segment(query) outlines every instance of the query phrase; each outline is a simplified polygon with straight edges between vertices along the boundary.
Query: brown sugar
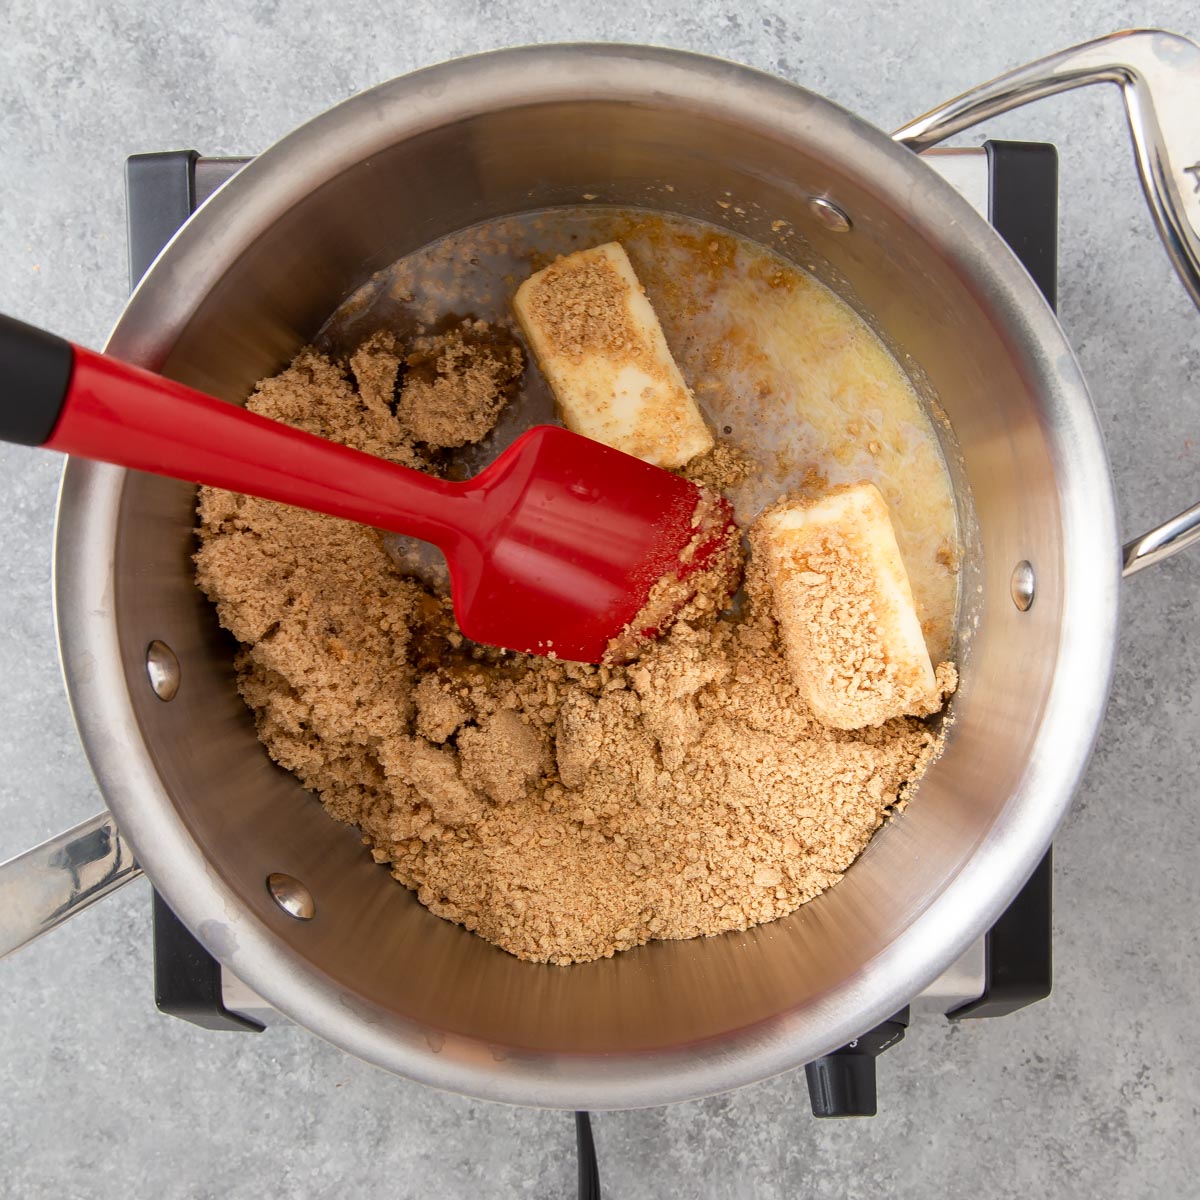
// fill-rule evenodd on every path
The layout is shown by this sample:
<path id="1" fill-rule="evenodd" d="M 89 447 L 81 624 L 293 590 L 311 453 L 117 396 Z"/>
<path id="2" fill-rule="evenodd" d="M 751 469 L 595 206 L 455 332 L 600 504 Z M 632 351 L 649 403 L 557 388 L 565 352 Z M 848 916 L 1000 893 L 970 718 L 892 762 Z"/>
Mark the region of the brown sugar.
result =
<path id="1" fill-rule="evenodd" d="M 463 641 L 448 604 L 402 572 L 374 530 L 233 493 L 201 489 L 197 579 L 242 647 L 237 660 L 240 687 L 270 755 L 318 795 L 332 817 L 359 826 L 374 856 L 431 909 L 522 958 L 564 964 L 598 958 L 655 939 L 716 934 L 784 916 L 837 881 L 939 750 L 938 732 L 908 717 L 853 733 L 829 729 L 814 718 L 793 681 L 777 632 L 769 589 L 751 559 L 741 614 L 719 616 L 715 604 L 694 607 L 628 666 L 594 666 L 496 653 Z M 403 404 L 394 415 L 387 404 L 404 357 L 385 337 L 362 346 L 345 368 L 310 350 L 255 391 L 249 408 L 401 462 L 419 463 L 420 424 Z"/>
<path id="2" fill-rule="evenodd" d="M 718 441 L 711 450 L 688 463 L 681 473 L 693 482 L 716 492 L 724 492 L 742 484 L 756 472 L 756 465 L 744 451 L 726 441 Z"/>
<path id="3" fill-rule="evenodd" d="M 420 337 L 413 342 L 405 359 L 407 369 L 398 395 L 397 418 L 410 430 L 414 440 L 441 448 L 455 448 L 479 441 L 490 432 L 522 372 L 524 364 L 522 352 L 512 339 L 478 321 L 469 321 L 445 333 Z"/>

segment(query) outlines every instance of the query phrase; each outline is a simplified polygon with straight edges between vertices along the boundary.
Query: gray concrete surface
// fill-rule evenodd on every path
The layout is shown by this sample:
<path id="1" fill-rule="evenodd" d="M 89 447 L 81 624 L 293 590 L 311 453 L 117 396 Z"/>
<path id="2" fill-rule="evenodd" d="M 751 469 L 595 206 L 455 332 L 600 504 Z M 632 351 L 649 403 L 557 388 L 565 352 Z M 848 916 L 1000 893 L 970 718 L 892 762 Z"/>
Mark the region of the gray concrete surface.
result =
<path id="1" fill-rule="evenodd" d="M 880 1063 L 881 1116 L 872 1122 L 819 1124 L 810 1119 L 802 1072 L 699 1103 L 598 1117 L 595 1130 L 609 1197 L 1176 1197 L 1198 1193 L 1200 1084 L 1194 1007 L 1200 976 L 1193 891 L 1200 834 L 1192 813 L 1200 796 L 1200 553 L 1135 579 L 1126 589 L 1119 668 L 1099 748 L 1056 847 L 1056 990 L 1051 1000 L 1006 1020 L 953 1028 L 926 1020 Z M 0 2 L 0 309 L 98 345 L 120 310 L 126 288 L 122 164 L 131 151 L 189 146 L 211 154 L 253 152 L 344 96 L 406 70 L 470 51 L 534 40 L 644 40 L 722 54 L 811 86 L 887 128 L 997 71 L 1075 41 L 1134 24 L 1157 24 L 1200 37 L 1200 18 L 1191 0 L 1132 5 L 1015 0 L 986 14 L 945 0 L 827 5 L 661 0 L 655 3 L 412 3 L 196 0 L 187 5 Z M 209 1034 L 155 1013 L 151 991 L 148 888 L 141 882 L 0 966 L 0 1193 L 17 1197 L 549 1197 L 573 1194 L 573 1143 L 567 1116 L 480 1105 L 388 1077 L 287 1026 L 257 1037 Z M 1151 234 L 1132 171 L 1117 95 L 1091 90 L 995 122 L 989 134 L 1055 140 L 1063 151 L 1062 319 L 1089 375 L 1108 441 L 1128 534 L 1193 502 L 1200 492 L 1200 325 Z M 48 576 L 58 463 L 49 455 L 0 447 L 0 498 L 11 517 L 0 526 L 0 808 L 3 851 L 14 852 L 101 806 L 60 690 Z"/>

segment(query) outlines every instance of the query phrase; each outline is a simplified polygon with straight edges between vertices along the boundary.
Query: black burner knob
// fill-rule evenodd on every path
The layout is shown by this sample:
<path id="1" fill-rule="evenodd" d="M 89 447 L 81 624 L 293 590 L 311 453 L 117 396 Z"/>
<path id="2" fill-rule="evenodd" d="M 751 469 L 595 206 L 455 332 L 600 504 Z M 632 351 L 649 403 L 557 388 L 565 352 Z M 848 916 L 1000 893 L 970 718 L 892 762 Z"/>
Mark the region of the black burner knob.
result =
<path id="1" fill-rule="evenodd" d="M 902 1039 L 909 1020 L 909 1010 L 905 1008 L 893 1017 L 837 1051 L 806 1065 L 806 1075 L 813 1115 L 819 1118 L 868 1117 L 877 1115 L 876 1056 Z"/>
<path id="2" fill-rule="evenodd" d="M 875 1117 L 877 1110 L 876 1064 L 873 1056 L 850 1053 L 834 1053 L 806 1065 L 805 1069 L 813 1115 L 819 1118 Z"/>

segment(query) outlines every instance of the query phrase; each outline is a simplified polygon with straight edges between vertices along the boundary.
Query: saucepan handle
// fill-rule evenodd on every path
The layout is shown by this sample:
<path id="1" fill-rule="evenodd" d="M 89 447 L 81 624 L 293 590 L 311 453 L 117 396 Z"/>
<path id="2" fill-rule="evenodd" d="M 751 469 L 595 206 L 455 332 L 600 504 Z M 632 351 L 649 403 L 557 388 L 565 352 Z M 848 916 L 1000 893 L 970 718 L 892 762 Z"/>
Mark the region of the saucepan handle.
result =
<path id="1" fill-rule="evenodd" d="M 1094 83 L 1112 83 L 1121 87 L 1144 194 L 1167 253 L 1192 300 L 1200 307 L 1200 47 L 1186 37 L 1158 30 L 1133 30 L 1113 34 L 1067 49 L 1005 74 L 963 94 L 895 130 L 894 139 L 920 152 L 993 116 L 1059 92 Z M 1200 540 L 1200 502 L 1123 546 L 1123 574 L 1127 576 L 1170 556 Z"/>
<path id="2" fill-rule="evenodd" d="M 110 814 L 106 810 L 70 830 L 0 865 L 0 957 L 8 955 L 142 873 L 128 845 L 122 838 Z"/>

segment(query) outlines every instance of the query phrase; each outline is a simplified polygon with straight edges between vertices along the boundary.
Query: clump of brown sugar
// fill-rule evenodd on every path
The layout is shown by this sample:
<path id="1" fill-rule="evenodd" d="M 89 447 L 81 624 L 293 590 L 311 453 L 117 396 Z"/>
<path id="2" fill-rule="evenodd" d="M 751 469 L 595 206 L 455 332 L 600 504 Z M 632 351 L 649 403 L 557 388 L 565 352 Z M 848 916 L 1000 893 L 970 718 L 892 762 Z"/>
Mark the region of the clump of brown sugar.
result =
<path id="1" fill-rule="evenodd" d="M 693 482 L 714 492 L 723 493 L 739 486 L 756 473 L 756 466 L 750 457 L 742 450 L 729 442 L 717 441 L 712 450 L 694 459 L 683 468 L 681 473 Z"/>
<path id="2" fill-rule="evenodd" d="M 197 578 L 242 646 L 237 659 L 240 686 L 270 755 L 319 796 L 332 816 L 360 827 L 374 857 L 434 911 L 523 958 L 564 964 L 598 958 L 655 939 L 717 934 L 783 916 L 836 882 L 939 750 L 939 734 L 927 724 L 909 717 L 848 734 L 815 721 L 792 681 L 759 572 L 749 571 L 745 608 L 737 620 L 695 607 L 628 666 L 593 666 L 492 652 L 463 641 L 447 603 L 401 572 L 377 533 L 355 524 L 213 489 L 201 489 Z M 310 350 L 252 395 L 249 408 L 401 462 L 420 462 L 413 425 L 386 403 L 402 362 L 394 345 L 378 338 L 352 356 L 349 371 Z"/>
<path id="3" fill-rule="evenodd" d="M 419 337 L 411 344 L 405 359 L 406 370 L 398 393 L 397 416 L 417 441 L 441 448 L 455 448 L 480 441 L 493 427 L 505 402 L 511 395 L 524 367 L 523 353 L 512 338 L 479 321 L 470 321 L 443 333 Z"/>

